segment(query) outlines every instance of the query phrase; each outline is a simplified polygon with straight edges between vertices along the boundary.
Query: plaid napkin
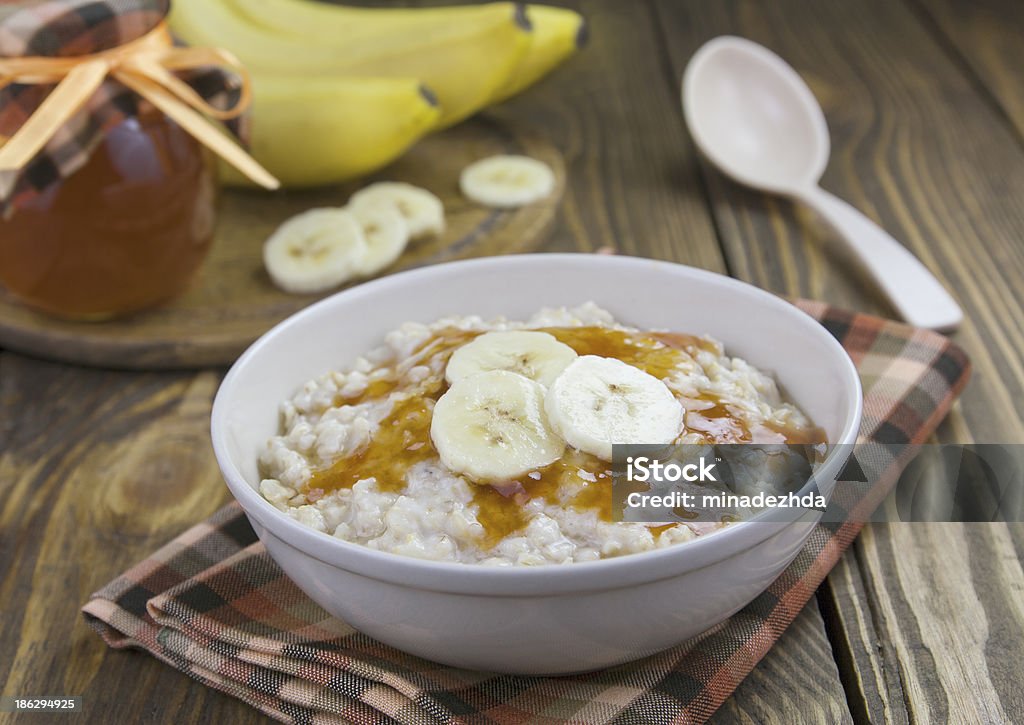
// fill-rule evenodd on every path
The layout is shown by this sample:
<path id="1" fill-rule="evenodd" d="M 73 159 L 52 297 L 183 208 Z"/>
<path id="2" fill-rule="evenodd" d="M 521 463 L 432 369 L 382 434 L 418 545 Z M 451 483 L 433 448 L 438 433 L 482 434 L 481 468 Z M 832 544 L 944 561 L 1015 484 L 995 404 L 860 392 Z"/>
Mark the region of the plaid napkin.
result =
<path id="1" fill-rule="evenodd" d="M 818 525 L 796 561 L 761 595 L 725 623 L 684 644 L 644 660 L 585 675 L 557 678 L 519 677 L 458 670 L 407 655 L 359 634 L 315 605 L 288 580 L 258 542 L 239 507 L 233 503 L 191 529 L 93 595 L 83 609 L 87 619 L 113 648 L 140 647 L 206 684 L 240 698 L 277 719 L 302 723 L 521 723 L 526 722 L 621 723 L 699 723 L 705 721 L 747 675 L 795 617 L 849 545 L 905 461 L 893 460 L 878 481 L 839 498 L 850 517 Z M 865 392 L 862 440 L 919 444 L 933 432 L 968 379 L 969 363 L 963 351 L 941 335 L 873 317 L 848 313 L 815 302 L 797 302 L 843 343 L 860 371 Z"/>
<path id="2" fill-rule="evenodd" d="M 34 56 L 47 57 L 81 56 L 109 50 L 142 37 L 162 22 L 169 11 L 170 0 L 35 0 L 0 5 L 0 57 Z M 68 121 L 16 178 L 0 177 L 0 204 L 19 206 L 26 204 L 53 184 L 68 177 L 82 167 L 108 131 L 137 113 L 138 95 L 109 78 L 81 110 Z M 15 133 L 36 110 L 52 89 L 52 85 L 25 85 L 13 83 L 0 88 L 0 144 Z M 223 109 L 233 107 L 238 99 L 241 78 L 220 69 L 205 68 L 178 73 L 212 106 Z M 225 122 L 225 127 L 244 140 L 248 130 L 245 116 Z"/>

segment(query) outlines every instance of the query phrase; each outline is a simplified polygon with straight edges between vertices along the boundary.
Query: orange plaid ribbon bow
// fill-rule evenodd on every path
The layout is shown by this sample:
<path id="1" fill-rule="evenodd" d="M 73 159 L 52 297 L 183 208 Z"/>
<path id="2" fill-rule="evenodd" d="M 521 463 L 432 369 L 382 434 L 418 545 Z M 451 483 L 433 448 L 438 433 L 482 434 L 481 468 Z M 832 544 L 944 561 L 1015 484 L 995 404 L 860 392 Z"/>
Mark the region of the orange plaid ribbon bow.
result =
<path id="1" fill-rule="evenodd" d="M 54 89 L 20 128 L 0 148 L 0 172 L 17 172 L 26 166 L 70 118 L 84 106 L 109 76 L 147 100 L 199 141 L 258 184 L 274 190 L 280 183 L 235 142 L 211 124 L 205 116 L 221 120 L 236 118 L 245 111 L 251 100 L 250 80 L 243 66 L 231 53 L 220 49 L 175 47 L 164 22 L 148 33 L 124 45 L 88 55 L 65 57 L 0 57 L 0 90 L 11 84 L 57 84 Z M 186 83 L 174 75 L 174 71 L 198 69 L 205 66 L 227 67 L 242 79 L 241 94 L 229 109 L 216 109 Z"/>

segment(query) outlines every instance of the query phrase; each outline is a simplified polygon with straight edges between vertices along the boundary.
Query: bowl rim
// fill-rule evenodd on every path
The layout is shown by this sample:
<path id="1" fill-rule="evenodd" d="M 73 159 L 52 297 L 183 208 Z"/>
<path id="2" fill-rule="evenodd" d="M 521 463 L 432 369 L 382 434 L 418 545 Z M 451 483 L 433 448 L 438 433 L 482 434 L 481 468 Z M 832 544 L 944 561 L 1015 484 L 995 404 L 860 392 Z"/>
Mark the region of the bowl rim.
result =
<path id="1" fill-rule="evenodd" d="M 562 263 L 581 265 L 632 267 L 653 265 L 682 276 L 716 283 L 756 303 L 782 310 L 838 354 L 838 373 L 843 379 L 848 414 L 839 437 L 818 469 L 826 480 L 840 472 L 859 430 L 864 397 L 856 369 L 846 350 L 817 320 L 782 298 L 738 279 L 686 265 L 639 257 L 577 253 L 539 253 L 453 261 L 398 273 L 340 291 L 307 307 L 281 321 L 253 343 L 234 363 L 218 387 L 211 412 L 211 439 L 223 479 L 263 540 L 266 534 L 331 567 L 399 585 L 443 592 L 495 596 L 526 596 L 567 594 L 584 591 L 625 587 L 666 578 L 714 564 L 762 542 L 786 527 L 802 522 L 817 522 L 821 512 L 806 511 L 783 520 L 745 520 L 709 535 L 674 546 L 605 559 L 561 565 L 497 567 L 419 559 L 376 550 L 319 532 L 302 524 L 278 510 L 248 483 L 232 459 L 227 442 L 226 405 L 236 381 L 251 361 L 287 329 L 341 302 L 402 287 L 411 279 L 466 273 L 503 266 Z"/>

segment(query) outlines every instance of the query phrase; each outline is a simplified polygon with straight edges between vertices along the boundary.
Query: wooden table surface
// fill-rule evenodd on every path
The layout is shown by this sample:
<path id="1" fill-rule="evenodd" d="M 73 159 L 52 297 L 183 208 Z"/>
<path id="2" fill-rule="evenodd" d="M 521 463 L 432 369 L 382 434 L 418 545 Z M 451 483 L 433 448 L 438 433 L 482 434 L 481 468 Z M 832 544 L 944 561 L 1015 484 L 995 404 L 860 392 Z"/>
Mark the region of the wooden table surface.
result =
<path id="1" fill-rule="evenodd" d="M 545 248 L 586 252 L 603 246 L 721 271 L 779 293 L 801 295 L 884 315 L 893 312 L 836 251 L 829 232 L 803 208 L 732 185 L 698 158 L 680 115 L 679 82 L 686 61 L 702 42 L 718 34 L 739 34 L 771 47 L 797 67 L 825 108 L 834 150 L 822 183 L 872 216 L 917 254 L 958 295 L 968 319 L 955 338 L 973 358 L 974 380 L 937 436 L 944 442 L 1024 442 L 1024 97 L 1024 4 L 1018 0 L 585 0 L 576 3 L 591 20 L 591 45 L 546 82 L 491 112 L 502 121 L 541 128 L 564 153 L 569 173 L 565 202 Z M 88 722 L 235 722 L 262 719 L 246 705 L 210 690 L 145 654 L 109 651 L 77 612 L 92 591 L 227 500 L 212 453 L 207 430 L 211 399 L 224 370 L 183 373 L 126 373 L 73 367 L 2 352 L 0 370 L 0 695 L 82 695 Z M 860 537 L 787 633 L 714 717 L 715 722 L 1024 722 L 1020 664 L 1024 659 L 1024 529 L 1018 524 L 872 524 Z M 54 715 L 26 715 L 16 721 L 54 721 Z"/>

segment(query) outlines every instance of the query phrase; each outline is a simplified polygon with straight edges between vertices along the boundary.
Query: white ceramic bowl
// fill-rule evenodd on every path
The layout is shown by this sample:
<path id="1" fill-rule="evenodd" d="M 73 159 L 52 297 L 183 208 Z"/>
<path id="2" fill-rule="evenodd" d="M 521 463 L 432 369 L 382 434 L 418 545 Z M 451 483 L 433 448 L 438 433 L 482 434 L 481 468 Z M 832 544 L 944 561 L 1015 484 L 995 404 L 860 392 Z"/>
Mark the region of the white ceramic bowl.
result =
<path id="1" fill-rule="evenodd" d="M 744 522 L 684 545 L 612 559 L 561 566 L 498 568 L 426 561 L 380 552 L 315 532 L 279 512 L 258 494 L 257 455 L 266 440 L 277 433 L 278 405 L 309 379 L 344 364 L 380 343 L 384 334 L 409 320 L 428 322 L 447 315 L 527 317 L 542 307 L 596 302 L 628 325 L 714 335 L 728 351 L 775 375 L 789 396 L 825 430 L 831 443 L 853 444 L 862 412 L 859 378 L 847 354 L 827 331 L 803 312 L 773 295 L 721 275 L 669 263 L 629 257 L 547 254 L 501 257 L 431 266 L 364 284 L 321 301 L 279 324 L 250 347 L 231 368 L 216 397 L 212 418 L 212 442 L 226 482 L 268 550 L 287 575 L 318 604 L 362 632 L 407 652 L 459 667 L 523 674 L 560 674 L 597 669 L 635 659 L 675 645 L 724 620 L 762 592 L 797 554 L 821 514 L 809 510 L 786 522 Z M 827 492 L 845 461 L 838 450 L 822 464 L 818 484 Z"/>

